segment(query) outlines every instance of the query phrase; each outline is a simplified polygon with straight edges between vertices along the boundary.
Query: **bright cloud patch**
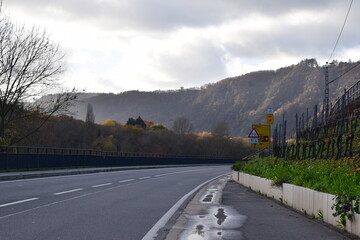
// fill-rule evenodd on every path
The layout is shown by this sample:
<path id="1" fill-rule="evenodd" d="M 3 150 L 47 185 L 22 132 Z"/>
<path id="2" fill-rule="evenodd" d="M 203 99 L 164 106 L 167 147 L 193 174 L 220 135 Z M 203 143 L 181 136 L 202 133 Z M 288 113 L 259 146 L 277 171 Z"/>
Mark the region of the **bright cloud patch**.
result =
<path id="1" fill-rule="evenodd" d="M 347 10 L 347 4 L 337 0 L 297 1 L 274 0 L 240 1 L 186 0 L 182 1 L 144 0 L 123 1 L 107 0 L 56 0 L 52 1 L 42 0 L 13 0 L 4 2 L 12 18 L 29 26 L 34 25 L 45 28 L 54 42 L 58 42 L 66 52 L 68 69 L 63 80 L 70 86 L 75 85 L 90 92 L 117 92 L 136 89 L 141 90 L 176 89 L 182 87 L 199 87 L 207 83 L 257 70 L 273 69 L 296 63 L 305 58 L 315 58 L 324 63 L 330 55 Z M 360 20 L 360 2 L 354 2 L 348 21 L 334 58 L 344 61 L 352 60 L 357 61 L 360 57 L 360 33 L 357 29 L 357 24 Z"/>

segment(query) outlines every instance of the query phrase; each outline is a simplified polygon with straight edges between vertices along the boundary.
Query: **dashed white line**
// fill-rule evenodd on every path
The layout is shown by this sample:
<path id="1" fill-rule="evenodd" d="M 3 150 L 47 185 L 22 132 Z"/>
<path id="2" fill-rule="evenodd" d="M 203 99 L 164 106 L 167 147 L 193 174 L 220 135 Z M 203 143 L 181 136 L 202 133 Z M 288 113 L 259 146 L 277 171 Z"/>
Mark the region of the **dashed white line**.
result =
<path id="1" fill-rule="evenodd" d="M 52 195 L 60 195 L 70 193 L 80 191 L 84 189 L 82 188 L 77 188 L 79 189 L 75 189 L 62 192 L 55 193 Z"/>
<path id="2" fill-rule="evenodd" d="M 187 170 L 189 171 L 184 171 L 174 172 L 166 173 L 162 174 L 154 175 L 154 177 L 159 177 L 171 175 L 185 173 L 196 171 L 201 171 L 199 170 Z"/>
<path id="3" fill-rule="evenodd" d="M 29 198 L 31 199 L 19 200 L 21 201 L 12 202 L 0 205 L 0 209 L 2 207 L 4 207 L 17 204 L 31 201 L 39 199 L 40 198 Z"/>
<path id="4" fill-rule="evenodd" d="M 128 180 L 123 180 L 119 181 L 119 183 L 123 183 L 133 181 L 136 179 L 126 179 Z"/>
<path id="5" fill-rule="evenodd" d="M 111 185 L 114 183 L 103 183 L 105 184 L 101 184 L 92 186 L 94 188 L 105 186 Z"/>
<path id="6" fill-rule="evenodd" d="M 152 178 L 149 176 L 145 176 L 147 177 L 141 177 L 139 178 L 140 180 Z"/>
<path id="7" fill-rule="evenodd" d="M 165 173 L 167 174 L 163 174 L 155 175 L 155 177 L 167 176 L 168 175 L 177 174 L 175 173 Z"/>

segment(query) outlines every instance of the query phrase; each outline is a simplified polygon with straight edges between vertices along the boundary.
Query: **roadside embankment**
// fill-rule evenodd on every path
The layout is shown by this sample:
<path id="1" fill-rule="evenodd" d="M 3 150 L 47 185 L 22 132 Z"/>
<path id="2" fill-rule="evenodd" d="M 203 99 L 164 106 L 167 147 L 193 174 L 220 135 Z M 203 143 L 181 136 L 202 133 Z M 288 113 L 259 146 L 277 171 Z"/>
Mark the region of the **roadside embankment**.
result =
<path id="1" fill-rule="evenodd" d="M 273 181 L 264 178 L 240 172 L 234 171 L 232 173 L 232 179 L 242 185 L 262 194 L 275 199 L 286 205 L 304 213 L 305 214 L 337 227 L 341 226 L 339 217 L 333 217 L 334 210 L 332 208 L 335 202 L 335 195 L 329 194 L 298 186 L 291 184 L 284 183 L 279 187 L 273 185 Z M 346 220 L 345 230 L 350 233 L 360 237 L 360 215 L 355 213 L 352 221 Z"/>

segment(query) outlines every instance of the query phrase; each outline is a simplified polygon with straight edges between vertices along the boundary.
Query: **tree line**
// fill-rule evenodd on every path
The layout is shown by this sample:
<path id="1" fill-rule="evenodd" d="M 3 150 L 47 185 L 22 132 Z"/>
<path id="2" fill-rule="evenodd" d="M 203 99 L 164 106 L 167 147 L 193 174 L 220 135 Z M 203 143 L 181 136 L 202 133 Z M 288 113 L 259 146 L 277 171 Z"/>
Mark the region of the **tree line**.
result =
<path id="1" fill-rule="evenodd" d="M 69 116 L 64 115 L 56 116 L 51 116 L 44 126 L 35 133 L 20 142 L 20 145 L 25 146 L 69 148 L 93 149 L 106 151 L 154 153 L 185 155 L 205 155 L 229 157 L 241 157 L 249 154 L 251 150 L 241 139 L 235 138 L 231 138 L 224 134 L 226 131 L 225 123 L 221 123 L 214 127 L 214 132 L 193 133 L 188 125 L 189 121 L 183 118 L 176 119 L 172 130 L 163 125 L 144 120 L 139 116 L 137 119 L 131 118 L 125 123 L 120 123 L 113 120 L 107 120 L 101 124 L 95 124 L 93 115 L 91 106 L 89 106 L 85 121 L 75 119 Z M 41 118 L 24 121 L 14 129 L 19 135 L 28 128 L 33 128 L 37 123 L 48 116 L 43 115 Z"/>

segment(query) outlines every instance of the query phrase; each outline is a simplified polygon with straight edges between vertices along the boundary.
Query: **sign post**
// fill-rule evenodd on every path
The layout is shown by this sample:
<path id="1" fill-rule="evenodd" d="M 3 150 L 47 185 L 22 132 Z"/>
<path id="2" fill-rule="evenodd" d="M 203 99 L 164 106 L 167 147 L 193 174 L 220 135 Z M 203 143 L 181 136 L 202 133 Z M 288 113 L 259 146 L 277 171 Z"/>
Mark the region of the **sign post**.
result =
<path id="1" fill-rule="evenodd" d="M 255 148 L 270 148 L 271 136 L 271 129 L 270 125 L 252 125 L 253 129 L 257 132 L 259 136 L 258 139 L 258 144 L 254 145 Z"/>
<path id="2" fill-rule="evenodd" d="M 259 135 L 256 129 L 254 128 L 252 128 L 252 129 L 248 136 L 250 144 L 258 144 L 259 142 Z"/>
<path id="3" fill-rule="evenodd" d="M 274 110 L 272 108 L 268 108 L 270 109 L 267 109 L 266 114 L 266 124 L 273 124 L 274 122 Z"/>

